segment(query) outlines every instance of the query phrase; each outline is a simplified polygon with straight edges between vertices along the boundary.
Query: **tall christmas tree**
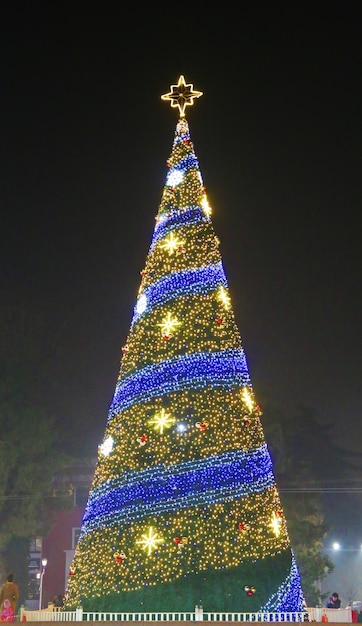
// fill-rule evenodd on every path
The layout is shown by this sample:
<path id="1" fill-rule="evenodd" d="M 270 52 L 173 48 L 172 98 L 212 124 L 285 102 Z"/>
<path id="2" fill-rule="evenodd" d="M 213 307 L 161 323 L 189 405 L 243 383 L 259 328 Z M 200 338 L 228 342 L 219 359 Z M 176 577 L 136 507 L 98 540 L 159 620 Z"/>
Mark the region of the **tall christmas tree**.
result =
<path id="1" fill-rule="evenodd" d="M 69 607 L 81 604 L 87 610 L 134 611 L 192 611 L 200 602 L 207 611 L 299 611 L 305 608 L 298 569 L 290 544 L 286 522 L 260 420 L 261 411 L 255 399 L 240 335 L 234 317 L 228 285 L 211 219 L 211 212 L 184 110 L 202 95 L 181 77 L 162 98 L 180 111 L 151 245 L 146 260 L 128 337 L 123 348 L 120 371 L 82 524 L 81 533 L 69 574 L 66 602 Z"/>

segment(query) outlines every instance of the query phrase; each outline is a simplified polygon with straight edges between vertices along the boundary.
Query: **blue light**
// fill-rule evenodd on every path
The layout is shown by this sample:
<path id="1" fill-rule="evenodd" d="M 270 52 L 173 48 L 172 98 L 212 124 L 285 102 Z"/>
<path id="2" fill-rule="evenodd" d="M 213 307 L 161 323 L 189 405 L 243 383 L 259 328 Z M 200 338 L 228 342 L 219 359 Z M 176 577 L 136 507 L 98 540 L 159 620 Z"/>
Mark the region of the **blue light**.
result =
<path id="1" fill-rule="evenodd" d="M 135 306 L 131 327 L 139 320 L 141 316 L 152 311 L 154 307 L 162 306 L 169 301 L 187 296 L 191 296 L 205 294 L 222 286 L 227 287 L 227 283 L 222 264 L 223 263 L 219 262 L 215 264 L 201 267 L 194 269 L 171 273 L 144 289 Z"/>
<path id="2" fill-rule="evenodd" d="M 277 592 L 272 595 L 266 605 L 260 609 L 260 612 L 274 612 L 297 611 L 304 611 L 306 606 L 301 586 L 301 581 L 300 576 L 293 551 L 291 549 L 291 555 L 292 559 L 290 571 L 285 580 L 279 588 Z"/>
<path id="3" fill-rule="evenodd" d="M 163 238 L 172 231 L 174 231 L 178 228 L 187 225 L 187 226 L 197 224 L 204 222 L 210 222 L 210 217 L 205 214 L 201 207 L 197 206 L 191 206 L 183 209 L 173 209 L 170 213 L 161 215 L 155 227 L 152 242 L 150 248 L 150 252 L 151 252 L 159 240 Z"/>
<path id="4" fill-rule="evenodd" d="M 207 458 L 190 461 L 176 465 L 151 467 L 141 472 L 127 472 L 121 477 L 108 481 L 91 492 L 83 520 L 82 533 L 86 533 L 96 528 L 138 520 L 148 516 L 196 506 L 210 505 L 230 499 L 245 497 L 252 493 L 259 493 L 275 485 L 271 459 L 266 444 L 253 451 L 239 450 Z"/>
<path id="5" fill-rule="evenodd" d="M 192 388 L 198 390 L 208 387 L 215 388 L 228 388 L 233 389 L 251 384 L 244 350 L 240 348 L 213 352 L 206 352 L 183 355 L 145 367 L 122 379 L 117 384 L 115 392 L 109 411 L 109 420 L 122 411 L 137 403 L 148 402 L 151 398 L 160 397 L 170 393 L 182 391 Z"/>

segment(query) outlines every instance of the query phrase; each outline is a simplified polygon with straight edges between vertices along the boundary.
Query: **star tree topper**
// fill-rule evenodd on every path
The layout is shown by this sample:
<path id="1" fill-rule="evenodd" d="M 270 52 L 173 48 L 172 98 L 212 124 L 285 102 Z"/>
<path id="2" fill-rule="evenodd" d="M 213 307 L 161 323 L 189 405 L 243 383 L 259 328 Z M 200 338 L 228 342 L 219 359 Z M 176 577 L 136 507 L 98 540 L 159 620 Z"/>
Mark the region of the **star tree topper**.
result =
<path id="1" fill-rule="evenodd" d="M 181 75 L 177 85 L 171 85 L 171 91 L 168 93 L 161 96 L 161 99 L 166 101 L 169 100 L 172 108 L 179 107 L 180 117 L 185 117 L 185 110 L 186 106 L 190 106 L 194 104 L 194 98 L 198 98 L 203 95 L 202 92 L 193 89 L 193 84 L 190 83 L 186 84 L 185 80 L 183 75 Z"/>

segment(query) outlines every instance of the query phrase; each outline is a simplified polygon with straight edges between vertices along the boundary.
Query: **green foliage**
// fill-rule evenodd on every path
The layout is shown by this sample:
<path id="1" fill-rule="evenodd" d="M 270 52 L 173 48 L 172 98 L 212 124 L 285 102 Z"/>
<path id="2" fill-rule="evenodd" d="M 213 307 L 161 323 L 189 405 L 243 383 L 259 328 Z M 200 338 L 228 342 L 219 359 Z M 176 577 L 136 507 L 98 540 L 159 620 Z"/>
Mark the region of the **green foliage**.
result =
<path id="1" fill-rule="evenodd" d="M 273 460 L 275 474 L 288 525 L 288 529 L 302 579 L 302 585 L 308 606 L 316 606 L 321 602 L 320 591 L 320 581 L 334 569 L 334 564 L 323 552 L 323 542 L 329 530 L 329 526 L 326 522 L 321 494 L 313 488 L 330 478 L 330 459 L 332 454 L 334 476 L 344 476 L 349 470 L 345 452 L 334 445 L 330 433 L 330 427 L 318 423 L 312 410 L 302 407 L 292 414 L 286 414 L 277 407 L 265 405 L 263 423 L 264 431 Z"/>
<path id="2" fill-rule="evenodd" d="M 178 612 L 182 606 L 182 611 L 193 612 L 196 605 L 201 605 L 209 612 L 243 612 L 256 611 L 270 599 L 270 588 L 278 588 L 288 575 L 291 564 L 291 555 L 289 549 L 280 554 L 251 563 L 227 570 L 215 570 L 201 574 L 187 575 L 173 582 L 152 586 L 144 586 L 141 590 L 112 595 L 104 596 L 100 598 L 86 598 L 82 603 L 84 611 L 141 612 Z M 245 585 L 255 587 L 255 594 L 249 598 L 244 589 Z"/>
<path id="3" fill-rule="evenodd" d="M 0 310 L 1 332 L 0 337 L 3 349 L 0 358 L 0 552 L 0 569 L 3 576 L 11 569 L 17 571 L 17 577 L 21 578 L 22 574 L 15 565 L 21 561 L 18 553 L 20 545 L 27 558 L 29 539 L 35 536 L 45 534 L 51 525 L 52 511 L 57 508 L 67 506 L 67 498 L 53 490 L 53 480 L 55 472 L 67 462 L 66 456 L 60 452 L 57 446 L 58 436 L 54 421 L 42 404 L 42 381 L 40 364 L 43 356 L 46 361 L 38 320 L 26 315 L 22 308 L 10 308 Z M 23 567 L 28 566 L 24 560 Z"/>

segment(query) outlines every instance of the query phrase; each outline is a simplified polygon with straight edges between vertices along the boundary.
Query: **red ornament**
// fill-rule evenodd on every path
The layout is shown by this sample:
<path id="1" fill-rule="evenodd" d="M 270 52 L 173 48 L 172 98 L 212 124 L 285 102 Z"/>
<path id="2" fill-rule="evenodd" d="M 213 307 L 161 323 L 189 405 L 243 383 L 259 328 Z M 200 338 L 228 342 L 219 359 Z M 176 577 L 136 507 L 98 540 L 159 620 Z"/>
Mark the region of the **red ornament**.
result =
<path id="1" fill-rule="evenodd" d="M 127 558 L 125 553 L 121 552 L 120 554 L 116 554 L 115 557 L 115 561 L 116 559 L 117 564 L 120 564 Z"/>
<path id="2" fill-rule="evenodd" d="M 69 576 L 71 576 L 75 574 L 75 570 L 71 568 L 70 569 L 68 573 L 69 573 Z"/>
<path id="3" fill-rule="evenodd" d="M 169 336 L 165 335 L 164 334 L 163 338 L 166 342 L 167 341 L 171 338 Z"/>
<path id="4" fill-rule="evenodd" d="M 181 539 L 180 537 L 176 537 L 175 536 L 174 541 L 176 544 L 180 544 L 181 543 Z"/>
<path id="5" fill-rule="evenodd" d="M 140 446 L 144 446 L 146 443 L 148 439 L 148 436 L 146 434 L 142 434 L 137 440 L 138 440 Z"/>
<path id="6" fill-rule="evenodd" d="M 219 317 L 217 318 L 216 319 L 217 323 L 220 325 L 224 324 L 223 323 L 223 319 Z"/>
<path id="7" fill-rule="evenodd" d="M 250 424 L 250 420 L 248 418 L 244 418 L 243 420 L 244 422 L 244 424 L 247 428 Z"/>
<path id="8" fill-rule="evenodd" d="M 196 422 L 195 426 L 200 430 L 203 432 L 207 429 L 208 425 L 208 423 L 206 422 Z"/>
<path id="9" fill-rule="evenodd" d="M 128 348 L 129 347 L 125 346 L 123 347 L 122 348 L 122 353 L 124 354 L 128 352 Z"/>
<path id="10" fill-rule="evenodd" d="M 185 139 L 184 142 L 185 145 L 190 145 L 190 139 Z"/>
<path id="11" fill-rule="evenodd" d="M 246 593 L 247 596 L 249 597 L 253 596 L 256 591 L 255 587 L 251 586 L 249 586 L 245 585 L 244 589 Z"/>

